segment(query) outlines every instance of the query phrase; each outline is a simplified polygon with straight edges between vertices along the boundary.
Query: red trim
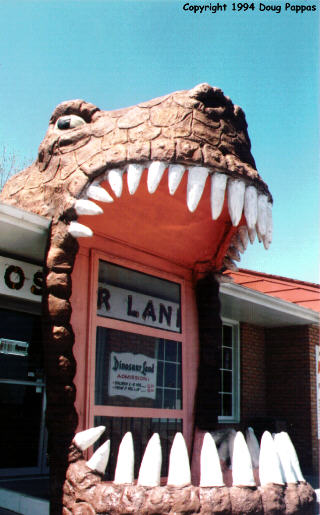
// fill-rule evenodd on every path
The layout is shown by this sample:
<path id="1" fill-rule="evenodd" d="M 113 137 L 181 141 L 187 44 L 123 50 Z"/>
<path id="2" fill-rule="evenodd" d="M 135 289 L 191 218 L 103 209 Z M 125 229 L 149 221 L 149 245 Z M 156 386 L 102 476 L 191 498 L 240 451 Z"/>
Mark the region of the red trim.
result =
<path id="1" fill-rule="evenodd" d="M 297 304 L 306 307 L 306 303 L 308 308 L 318 312 L 320 312 L 320 285 L 313 283 L 298 280 L 244 269 L 239 269 L 239 272 L 229 272 L 227 275 L 231 276 L 236 284 L 255 290 L 274 297 L 280 298 L 289 302 Z"/>

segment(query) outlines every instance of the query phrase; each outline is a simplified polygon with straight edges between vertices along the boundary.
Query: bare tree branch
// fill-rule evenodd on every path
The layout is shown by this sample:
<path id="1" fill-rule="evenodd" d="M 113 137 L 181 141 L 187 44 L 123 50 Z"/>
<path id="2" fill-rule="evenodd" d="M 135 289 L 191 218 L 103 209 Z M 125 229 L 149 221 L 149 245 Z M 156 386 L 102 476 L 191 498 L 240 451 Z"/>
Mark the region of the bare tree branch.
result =
<path id="1" fill-rule="evenodd" d="M 22 159 L 17 156 L 16 152 L 8 149 L 5 145 L 0 146 L 0 192 L 4 185 L 10 177 L 20 171 L 24 168 L 31 164 L 32 159 L 25 159 L 27 158 Z"/>

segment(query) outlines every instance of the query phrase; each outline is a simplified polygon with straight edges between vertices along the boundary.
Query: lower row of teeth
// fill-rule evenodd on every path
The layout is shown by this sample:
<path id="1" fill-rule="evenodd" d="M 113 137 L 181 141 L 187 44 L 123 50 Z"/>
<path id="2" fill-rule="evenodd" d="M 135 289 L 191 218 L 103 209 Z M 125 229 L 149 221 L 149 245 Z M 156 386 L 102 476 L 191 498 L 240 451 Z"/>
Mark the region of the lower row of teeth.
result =
<path id="1" fill-rule="evenodd" d="M 288 434 L 284 432 L 272 435 L 267 431 L 263 434 L 260 446 L 252 428 L 248 428 L 245 440 L 243 433 L 234 431 L 230 436 L 228 441 L 223 442 L 228 446 L 231 455 L 233 486 L 256 486 L 253 470 L 259 468 L 259 477 L 261 486 L 271 483 L 283 485 L 287 483 L 296 483 L 304 481 L 295 449 Z M 224 481 L 220 463 L 225 457 L 225 446 L 221 445 L 218 450 L 214 439 L 210 433 L 206 433 L 203 440 L 200 461 L 200 487 L 219 487 L 224 486 Z M 177 432 L 172 445 L 169 460 L 169 467 L 167 485 L 181 487 L 191 484 L 191 473 L 187 448 L 182 434 Z M 145 451 L 141 464 L 137 483 L 142 486 L 152 487 L 160 485 L 162 454 L 159 434 L 155 433 L 150 439 Z M 114 480 L 115 484 L 129 484 L 134 482 L 134 448 L 132 435 L 129 431 L 124 436 L 119 448 Z M 86 463 L 89 469 L 104 474 L 108 463 L 110 452 L 110 439 L 103 443 Z M 74 443 L 82 452 L 98 440 L 105 430 L 105 426 L 99 426 L 77 434 L 74 439 Z"/>
<path id="2" fill-rule="evenodd" d="M 267 250 L 272 240 L 272 205 L 266 194 L 261 193 L 251 184 L 247 184 L 245 180 L 230 177 L 225 174 L 211 171 L 207 167 L 195 166 L 188 167 L 178 164 L 170 164 L 159 161 L 155 161 L 148 164 L 129 164 L 123 169 L 111 169 L 90 184 L 86 190 L 84 198 L 76 200 L 75 208 L 77 215 L 95 215 L 100 214 L 104 211 L 96 204 L 89 199 L 107 203 L 113 202 L 113 198 L 105 189 L 100 186 L 100 182 L 107 181 L 116 198 L 120 198 L 123 190 L 123 176 L 126 171 L 128 191 L 133 196 L 139 185 L 144 170 L 148 168 L 147 187 L 150 194 L 154 193 L 158 187 L 165 171 L 168 170 L 168 186 L 170 195 L 174 195 L 182 179 L 184 173 L 188 173 L 186 203 L 190 212 L 194 212 L 197 208 L 204 190 L 207 180 L 211 180 L 211 189 L 210 198 L 212 219 L 217 221 L 222 211 L 225 197 L 227 193 L 229 215 L 233 226 L 238 226 L 243 214 L 246 220 L 246 225 L 250 242 L 254 241 L 256 234 Z M 82 230 L 76 222 L 71 222 L 69 230 L 75 237 L 92 235 L 92 230 Z M 233 245 L 236 249 L 241 251 L 237 246 Z M 240 236 L 241 241 L 246 238 Z"/>

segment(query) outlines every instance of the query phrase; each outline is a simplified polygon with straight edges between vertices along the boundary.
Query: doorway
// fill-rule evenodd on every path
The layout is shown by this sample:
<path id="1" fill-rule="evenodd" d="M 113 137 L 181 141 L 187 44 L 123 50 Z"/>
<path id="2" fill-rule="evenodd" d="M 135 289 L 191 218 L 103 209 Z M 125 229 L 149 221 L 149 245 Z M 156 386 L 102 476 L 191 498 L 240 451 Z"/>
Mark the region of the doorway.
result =
<path id="1" fill-rule="evenodd" d="M 38 314 L 0 307 L 0 417 L 1 421 L 0 436 L 0 453 L 1 457 L 0 476 L 19 476 L 31 474 L 45 474 L 48 470 L 46 462 L 45 399 L 45 385 L 43 367 L 43 356 L 41 340 L 41 319 Z"/>

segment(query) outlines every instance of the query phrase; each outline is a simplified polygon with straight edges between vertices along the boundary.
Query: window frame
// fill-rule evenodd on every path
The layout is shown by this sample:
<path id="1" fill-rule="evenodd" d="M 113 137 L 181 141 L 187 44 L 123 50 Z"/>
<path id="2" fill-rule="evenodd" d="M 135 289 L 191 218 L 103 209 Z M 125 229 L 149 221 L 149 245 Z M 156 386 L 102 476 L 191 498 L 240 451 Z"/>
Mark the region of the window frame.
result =
<path id="1" fill-rule="evenodd" d="M 184 431 L 188 417 L 188 408 L 186 400 L 188 393 L 188 386 L 187 373 L 188 375 L 185 314 L 186 307 L 185 296 L 185 281 L 183 277 L 172 274 L 163 270 L 121 257 L 112 255 L 103 251 L 92 249 L 90 257 L 90 292 L 88 320 L 89 324 L 87 358 L 88 362 L 87 371 L 88 376 L 86 398 L 87 411 L 86 416 L 87 427 L 93 427 L 95 416 L 166 419 L 181 419 Z M 96 348 L 96 330 L 97 326 L 128 332 L 182 342 L 182 409 L 172 409 L 114 406 L 110 405 L 95 405 L 95 370 Z M 117 319 L 97 315 L 96 308 L 96 303 L 98 286 L 99 260 L 103 260 L 122 267 L 173 282 L 178 283 L 180 287 L 181 319 L 181 332 L 174 332 Z"/>
<path id="2" fill-rule="evenodd" d="M 240 422 L 240 323 L 237 321 L 223 317 L 221 320 L 222 322 L 222 326 L 228 326 L 232 328 L 232 415 L 228 416 L 218 415 L 218 423 L 236 423 Z M 221 389 L 219 386 L 219 403 L 220 401 Z M 220 377 L 220 385 L 221 387 L 221 375 Z M 222 351 L 222 347 L 220 351 Z M 220 368 L 219 373 L 220 375 Z"/>

